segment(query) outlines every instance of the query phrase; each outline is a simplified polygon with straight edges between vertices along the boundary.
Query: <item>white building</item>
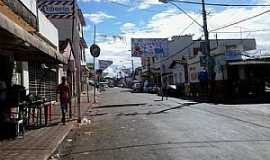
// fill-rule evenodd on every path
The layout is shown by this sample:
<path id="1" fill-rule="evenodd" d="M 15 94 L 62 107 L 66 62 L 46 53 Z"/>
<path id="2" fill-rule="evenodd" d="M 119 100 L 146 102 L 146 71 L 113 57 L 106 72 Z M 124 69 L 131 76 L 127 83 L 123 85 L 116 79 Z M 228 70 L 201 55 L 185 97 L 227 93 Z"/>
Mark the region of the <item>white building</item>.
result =
<path id="1" fill-rule="evenodd" d="M 160 84 L 160 73 L 162 73 L 162 79 L 169 85 L 176 85 L 179 91 L 179 95 L 190 95 L 190 92 L 197 96 L 199 91 L 200 86 L 199 85 L 198 74 L 202 69 L 205 65 L 202 60 L 203 54 L 202 55 L 201 44 L 202 40 L 193 40 L 191 35 L 187 35 L 183 36 L 176 36 L 169 40 L 169 54 L 167 57 L 163 57 L 160 61 L 152 62 L 150 60 L 150 69 L 156 72 L 156 76 L 154 76 L 154 82 Z M 225 90 L 227 86 L 225 85 L 226 81 L 230 80 L 229 74 L 231 71 L 228 66 L 228 60 L 225 59 L 225 55 L 230 51 L 247 51 L 256 49 L 256 44 L 255 39 L 218 39 L 216 40 L 210 40 L 211 54 L 211 61 L 213 65 L 208 67 L 213 67 L 212 69 L 215 74 L 215 81 L 218 86 L 216 90 L 219 93 Z M 244 74 L 243 67 L 239 67 L 238 71 L 242 78 Z"/>

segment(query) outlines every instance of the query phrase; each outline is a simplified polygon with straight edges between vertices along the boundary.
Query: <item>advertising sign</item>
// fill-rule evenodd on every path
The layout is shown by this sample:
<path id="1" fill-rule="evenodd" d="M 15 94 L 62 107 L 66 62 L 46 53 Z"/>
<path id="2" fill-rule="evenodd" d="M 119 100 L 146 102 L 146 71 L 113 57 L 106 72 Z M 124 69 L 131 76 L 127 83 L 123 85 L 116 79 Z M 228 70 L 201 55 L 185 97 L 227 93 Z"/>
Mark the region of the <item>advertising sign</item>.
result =
<path id="1" fill-rule="evenodd" d="M 102 70 L 104 70 L 108 68 L 109 66 L 113 64 L 113 61 L 105 60 L 99 60 L 99 68 Z"/>
<path id="2" fill-rule="evenodd" d="M 63 15 L 67 16 L 68 15 L 72 15 L 73 11 L 73 0 L 38 0 L 38 7 L 42 10 L 45 15 Z"/>
<path id="3" fill-rule="evenodd" d="M 131 46 L 132 56 L 135 57 L 164 57 L 168 55 L 168 39 L 164 38 L 141 38 L 137 39 L 133 38 L 131 41 Z"/>

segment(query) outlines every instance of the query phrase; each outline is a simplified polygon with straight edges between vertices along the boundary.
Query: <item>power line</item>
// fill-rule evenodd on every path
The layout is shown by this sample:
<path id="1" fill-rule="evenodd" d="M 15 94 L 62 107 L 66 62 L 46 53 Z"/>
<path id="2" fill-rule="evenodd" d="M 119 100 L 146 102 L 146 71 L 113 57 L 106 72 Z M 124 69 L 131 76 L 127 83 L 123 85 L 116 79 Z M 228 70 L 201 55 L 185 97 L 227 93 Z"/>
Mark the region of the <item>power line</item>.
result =
<path id="1" fill-rule="evenodd" d="M 191 16 L 183 9 L 181 7 L 174 3 L 169 1 L 169 3 L 173 5 L 180 10 L 194 22 L 202 28 L 204 27 L 196 20 Z"/>
<path id="2" fill-rule="evenodd" d="M 263 12 L 253 16 L 246 18 L 230 24 L 224 25 L 226 26 L 219 27 L 215 29 L 210 30 L 209 32 L 213 32 L 219 30 L 230 27 L 237 24 L 242 23 L 246 21 L 248 21 L 255 18 L 263 15 L 270 12 L 270 10 L 267 10 Z"/>
<path id="3" fill-rule="evenodd" d="M 180 32 L 180 36 L 181 35 L 187 30 L 194 24 L 194 21 L 192 21 L 189 25 L 182 30 L 182 32 Z"/>
<path id="4" fill-rule="evenodd" d="M 270 31 L 270 29 L 262 29 L 260 30 L 253 30 L 239 31 L 234 31 L 236 32 L 233 31 L 229 32 L 231 31 L 225 32 L 227 31 L 223 32 L 211 32 L 214 33 L 225 33 L 226 35 L 226 33 L 230 34 L 237 33 L 246 33 L 259 32 L 266 32 Z"/>
<path id="5" fill-rule="evenodd" d="M 211 6 L 215 6 L 230 7 L 270 7 L 270 4 L 232 4 L 216 3 L 205 3 L 205 5 Z M 191 4 L 202 5 L 202 3 L 200 2 L 189 1 L 181 0 L 170 0 L 172 1 L 180 3 Z"/>

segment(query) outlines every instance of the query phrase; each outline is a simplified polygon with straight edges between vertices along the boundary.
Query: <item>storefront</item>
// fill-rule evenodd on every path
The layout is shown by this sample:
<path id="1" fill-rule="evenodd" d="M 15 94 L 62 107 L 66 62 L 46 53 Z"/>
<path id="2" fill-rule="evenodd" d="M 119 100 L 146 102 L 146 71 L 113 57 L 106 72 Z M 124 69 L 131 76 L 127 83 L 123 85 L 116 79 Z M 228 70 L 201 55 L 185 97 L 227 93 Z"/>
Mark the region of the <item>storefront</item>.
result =
<path id="1" fill-rule="evenodd" d="M 53 100 L 56 98 L 55 87 L 57 83 L 57 70 L 56 68 L 59 63 L 66 63 L 65 58 L 59 53 L 57 49 L 35 34 L 30 33 L 17 25 L 10 19 L 0 13 L 0 32 L 1 36 L 0 41 L 0 93 L 1 97 L 0 108 L 0 127 L 1 133 L 0 137 L 11 136 L 10 129 L 14 126 L 18 126 L 21 121 L 17 120 L 20 118 L 19 114 L 20 110 L 19 107 L 26 97 L 27 94 L 31 93 L 42 99 Z M 1 135 L 5 133 L 7 135 Z"/>
<path id="2" fill-rule="evenodd" d="M 265 60 L 260 60 L 255 60 L 240 61 L 234 62 L 228 62 L 228 79 L 230 91 L 230 94 L 232 98 L 237 98 L 258 97 L 262 97 L 267 96 L 268 92 L 267 91 L 268 86 L 269 88 L 270 80 L 270 70 L 269 72 L 270 64 L 270 60 L 264 59 Z"/>

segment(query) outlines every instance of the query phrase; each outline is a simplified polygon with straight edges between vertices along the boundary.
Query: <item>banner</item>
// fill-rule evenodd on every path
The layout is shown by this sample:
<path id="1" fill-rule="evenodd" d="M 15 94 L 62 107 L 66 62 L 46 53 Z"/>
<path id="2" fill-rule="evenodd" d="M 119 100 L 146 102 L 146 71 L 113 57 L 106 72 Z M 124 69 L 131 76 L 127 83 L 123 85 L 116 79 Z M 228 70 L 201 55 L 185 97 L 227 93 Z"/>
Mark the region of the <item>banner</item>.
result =
<path id="1" fill-rule="evenodd" d="M 166 57 L 168 54 L 168 39 L 164 38 L 143 38 L 137 39 L 133 38 L 132 40 L 131 38 L 131 45 L 132 57 L 158 57 L 156 58 L 162 57 Z"/>
<path id="2" fill-rule="evenodd" d="M 109 67 L 109 66 L 113 64 L 113 61 L 105 60 L 99 60 L 99 69 L 103 70 L 103 71 Z"/>

